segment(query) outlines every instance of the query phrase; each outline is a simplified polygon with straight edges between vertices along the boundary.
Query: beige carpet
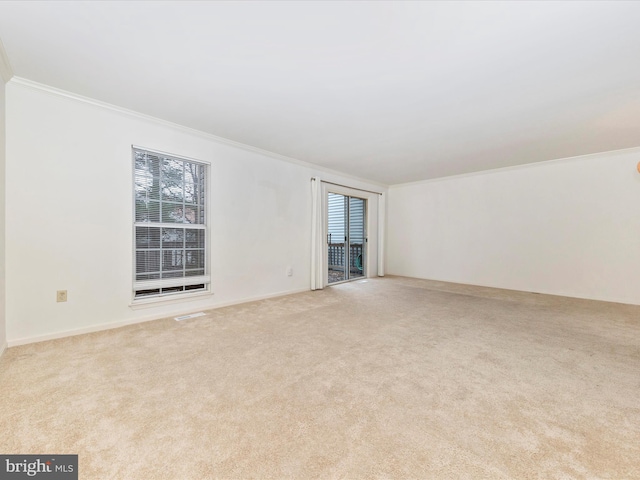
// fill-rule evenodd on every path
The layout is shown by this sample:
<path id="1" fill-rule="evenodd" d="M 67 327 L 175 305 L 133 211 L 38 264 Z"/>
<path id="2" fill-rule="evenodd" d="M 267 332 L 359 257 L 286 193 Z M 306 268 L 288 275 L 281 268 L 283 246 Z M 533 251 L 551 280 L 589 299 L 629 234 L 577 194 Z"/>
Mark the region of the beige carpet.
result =
<path id="1" fill-rule="evenodd" d="M 97 333 L 8 349 L 0 361 L 0 453 L 79 453 L 81 479 L 415 478 L 454 479 L 640 478 L 640 307 L 579 300 L 394 277 L 338 285 L 328 289 L 209 311 L 207 316 L 183 322 L 168 319 Z"/>

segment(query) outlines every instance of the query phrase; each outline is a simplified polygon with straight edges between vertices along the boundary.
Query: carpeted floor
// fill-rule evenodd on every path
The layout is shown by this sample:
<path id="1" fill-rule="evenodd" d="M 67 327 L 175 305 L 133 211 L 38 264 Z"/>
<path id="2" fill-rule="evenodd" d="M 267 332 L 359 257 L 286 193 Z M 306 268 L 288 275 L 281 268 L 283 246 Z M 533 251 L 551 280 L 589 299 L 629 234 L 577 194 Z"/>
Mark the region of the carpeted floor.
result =
<path id="1" fill-rule="evenodd" d="M 327 289 L 209 311 L 206 316 L 182 322 L 166 319 L 93 334 L 10 348 L 0 360 L 0 453 L 79 453 L 81 479 L 177 479 L 386 478 L 481 479 L 640 478 L 640 307 L 531 294 L 396 277 L 341 284 Z"/>

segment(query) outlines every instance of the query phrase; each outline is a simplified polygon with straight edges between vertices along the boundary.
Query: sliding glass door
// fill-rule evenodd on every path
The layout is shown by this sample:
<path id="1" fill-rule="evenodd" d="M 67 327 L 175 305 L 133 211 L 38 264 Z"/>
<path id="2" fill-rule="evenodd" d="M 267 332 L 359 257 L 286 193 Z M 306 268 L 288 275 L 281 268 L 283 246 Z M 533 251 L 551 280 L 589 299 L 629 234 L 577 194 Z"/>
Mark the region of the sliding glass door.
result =
<path id="1" fill-rule="evenodd" d="M 327 199 L 327 243 L 328 253 L 327 260 L 329 284 L 360 278 L 366 275 L 365 269 L 366 241 L 366 199 L 329 192 Z"/>

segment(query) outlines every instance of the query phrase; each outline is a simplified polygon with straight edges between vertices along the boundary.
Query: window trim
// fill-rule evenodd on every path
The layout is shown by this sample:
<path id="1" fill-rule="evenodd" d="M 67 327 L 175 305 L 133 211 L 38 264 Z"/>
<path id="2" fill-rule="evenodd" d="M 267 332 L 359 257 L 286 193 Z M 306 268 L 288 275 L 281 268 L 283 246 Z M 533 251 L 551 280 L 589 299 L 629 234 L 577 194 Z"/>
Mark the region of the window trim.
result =
<path id="1" fill-rule="evenodd" d="M 198 300 L 202 300 L 206 297 L 210 297 L 214 295 L 213 291 L 197 290 L 199 291 L 183 292 L 180 295 L 176 294 L 169 294 L 162 296 L 156 296 L 140 297 L 131 301 L 129 307 L 134 310 L 156 307 L 160 305 L 167 305 L 176 304 Z"/>
<path id="2" fill-rule="evenodd" d="M 132 144 L 130 160 L 131 164 L 132 224 L 132 233 L 131 244 L 132 248 L 131 283 L 131 306 L 186 300 L 195 297 L 212 294 L 211 287 L 210 264 L 210 178 L 211 162 L 166 152 Z M 136 223 L 136 179 L 135 150 L 141 150 L 157 156 L 172 158 L 181 161 L 196 163 L 205 166 L 205 189 L 204 193 L 205 199 L 205 225 L 199 224 L 164 223 L 160 222 Z M 177 277 L 175 281 L 163 283 L 163 280 L 136 280 L 136 227 L 149 226 L 164 228 L 194 228 L 204 230 L 205 234 L 205 244 L 204 248 L 205 256 L 205 275 L 189 277 Z M 180 292 L 172 292 L 136 297 L 136 291 L 145 289 L 166 288 L 172 288 L 169 284 L 179 282 L 176 286 L 184 285 L 184 278 L 189 278 L 189 284 L 204 284 L 205 288 L 196 290 L 184 290 Z M 162 283 L 162 287 L 158 286 Z"/>

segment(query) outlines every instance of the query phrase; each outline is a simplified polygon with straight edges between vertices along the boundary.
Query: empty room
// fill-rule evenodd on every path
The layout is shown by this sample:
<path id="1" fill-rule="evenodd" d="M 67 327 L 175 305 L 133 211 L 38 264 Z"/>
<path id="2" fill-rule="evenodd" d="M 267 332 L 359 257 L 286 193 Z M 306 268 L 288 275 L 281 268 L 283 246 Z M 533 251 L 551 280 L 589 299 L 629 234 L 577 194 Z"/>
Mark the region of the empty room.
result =
<path id="1" fill-rule="evenodd" d="M 640 479 L 640 15 L 640 2 L 166 1 L 2 1 L 0 11 L 0 478 L 115 479 Z"/>

